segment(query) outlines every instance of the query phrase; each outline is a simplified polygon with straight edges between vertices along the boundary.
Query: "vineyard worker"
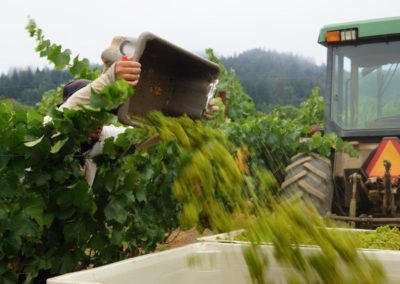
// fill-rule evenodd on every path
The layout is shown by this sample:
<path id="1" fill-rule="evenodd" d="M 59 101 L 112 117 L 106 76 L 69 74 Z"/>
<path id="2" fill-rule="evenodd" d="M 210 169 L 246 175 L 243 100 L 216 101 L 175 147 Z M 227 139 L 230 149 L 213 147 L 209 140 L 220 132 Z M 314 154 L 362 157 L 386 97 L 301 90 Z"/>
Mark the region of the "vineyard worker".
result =
<path id="1" fill-rule="evenodd" d="M 130 58 L 130 60 L 121 60 L 121 54 L 118 52 L 121 42 L 127 39 L 134 40 L 126 37 L 114 37 L 111 46 L 102 52 L 102 59 L 104 66 L 103 72 L 95 81 L 81 80 L 73 81 L 65 86 L 63 91 L 63 103 L 60 107 L 61 110 L 65 108 L 76 109 L 83 105 L 90 105 L 90 99 L 92 90 L 99 92 L 106 86 L 119 79 L 125 79 L 127 83 L 133 87 L 137 86 L 140 78 L 141 68 L 141 64 Z M 92 140 L 97 141 L 85 154 L 85 163 L 84 167 L 85 173 L 85 177 L 89 185 L 92 186 L 96 173 L 97 167 L 93 160 L 94 157 L 102 153 L 103 144 L 105 139 L 109 137 L 116 137 L 127 129 L 127 127 L 119 127 L 112 125 L 106 125 L 97 133 L 90 133 Z M 218 110 L 214 100 L 211 100 L 207 109 L 203 114 L 205 118 L 211 118 L 214 112 Z"/>
<path id="2" fill-rule="evenodd" d="M 100 92 L 103 88 L 119 79 L 124 79 L 130 85 L 134 87 L 138 84 L 141 71 L 141 64 L 133 60 L 121 60 L 120 56 L 116 48 L 126 38 L 120 37 L 115 37 L 112 42 L 111 46 L 102 53 L 102 58 L 104 66 L 103 72 L 95 81 L 81 80 L 73 81 L 65 86 L 63 92 L 63 103 L 60 107 L 61 110 L 65 108 L 74 109 L 78 109 L 83 105 L 90 105 L 90 99 L 92 91 Z M 105 139 L 109 137 L 116 137 L 125 131 L 126 127 L 119 127 L 112 125 L 106 125 L 97 133 L 90 133 L 91 140 L 95 142 L 90 149 L 86 149 L 84 165 L 85 177 L 90 186 L 92 186 L 96 173 L 97 167 L 92 158 L 102 153 L 103 144 Z"/>

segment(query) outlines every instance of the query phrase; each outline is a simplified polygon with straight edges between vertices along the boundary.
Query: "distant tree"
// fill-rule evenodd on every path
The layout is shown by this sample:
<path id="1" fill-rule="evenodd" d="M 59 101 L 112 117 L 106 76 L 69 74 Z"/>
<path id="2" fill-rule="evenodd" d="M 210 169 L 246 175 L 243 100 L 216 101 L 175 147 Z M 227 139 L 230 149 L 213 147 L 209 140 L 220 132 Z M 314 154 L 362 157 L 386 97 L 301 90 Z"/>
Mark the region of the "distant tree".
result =
<path id="1" fill-rule="evenodd" d="M 71 80 L 71 76 L 65 71 L 57 71 L 48 69 L 38 70 L 32 71 L 29 67 L 28 69 L 20 70 L 15 69 L 8 74 L 2 74 L 0 77 L 0 97 L 10 98 L 27 105 L 34 105 L 41 100 L 42 96 L 45 92 Z"/>
<path id="2" fill-rule="evenodd" d="M 249 94 L 253 99 L 258 109 L 264 111 L 271 111 L 275 105 L 291 105 L 298 106 L 302 101 L 306 100 L 311 90 L 316 86 L 324 87 L 325 75 L 325 66 L 318 66 L 309 59 L 288 53 L 281 53 L 274 51 L 268 51 L 261 49 L 252 49 L 231 57 L 222 57 L 220 61 L 228 68 L 233 68 L 236 72 L 245 92 Z"/>

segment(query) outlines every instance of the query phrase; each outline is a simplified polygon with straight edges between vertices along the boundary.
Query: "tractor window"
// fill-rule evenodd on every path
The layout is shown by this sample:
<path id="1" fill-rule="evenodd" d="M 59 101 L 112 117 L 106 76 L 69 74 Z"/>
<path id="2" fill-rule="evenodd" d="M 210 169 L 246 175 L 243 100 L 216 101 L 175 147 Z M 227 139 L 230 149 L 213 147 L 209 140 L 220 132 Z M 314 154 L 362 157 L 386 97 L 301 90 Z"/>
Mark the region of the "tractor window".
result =
<path id="1" fill-rule="evenodd" d="M 350 130 L 365 129 L 387 129 L 400 127 L 400 41 L 385 43 L 372 43 L 353 46 L 341 46 L 333 48 L 331 103 L 331 119 L 337 123 L 341 128 Z"/>

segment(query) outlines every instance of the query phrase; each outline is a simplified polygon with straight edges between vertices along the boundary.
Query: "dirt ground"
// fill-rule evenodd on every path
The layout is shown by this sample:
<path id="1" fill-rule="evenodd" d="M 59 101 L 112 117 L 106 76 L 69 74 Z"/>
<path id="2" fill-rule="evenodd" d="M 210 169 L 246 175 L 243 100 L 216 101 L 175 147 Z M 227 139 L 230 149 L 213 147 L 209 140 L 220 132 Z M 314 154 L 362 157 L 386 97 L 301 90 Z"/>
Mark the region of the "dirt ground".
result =
<path id="1" fill-rule="evenodd" d="M 164 250 L 178 247 L 197 242 L 197 238 L 205 236 L 208 236 L 216 234 L 211 231 L 207 229 L 200 233 L 195 229 L 193 228 L 194 229 L 186 230 L 182 230 L 178 229 L 173 232 L 172 233 L 168 238 L 166 242 L 166 243 L 158 245 L 157 251 L 161 251 Z"/>

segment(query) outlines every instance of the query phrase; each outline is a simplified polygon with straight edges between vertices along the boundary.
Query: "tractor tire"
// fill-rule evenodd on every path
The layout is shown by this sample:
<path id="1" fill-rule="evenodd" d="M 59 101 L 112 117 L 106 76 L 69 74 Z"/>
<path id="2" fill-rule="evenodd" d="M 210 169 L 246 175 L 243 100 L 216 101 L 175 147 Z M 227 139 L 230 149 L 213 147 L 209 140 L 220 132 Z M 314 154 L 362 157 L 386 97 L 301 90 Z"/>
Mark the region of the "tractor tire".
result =
<path id="1" fill-rule="evenodd" d="M 284 181 L 281 186 L 283 199 L 292 198 L 295 196 L 300 196 L 305 201 L 313 204 L 321 216 L 324 216 L 331 211 L 334 189 L 331 162 L 329 159 L 322 157 L 315 153 L 310 153 L 306 154 L 299 154 L 291 158 L 292 162 L 286 168 L 286 176 Z"/>

